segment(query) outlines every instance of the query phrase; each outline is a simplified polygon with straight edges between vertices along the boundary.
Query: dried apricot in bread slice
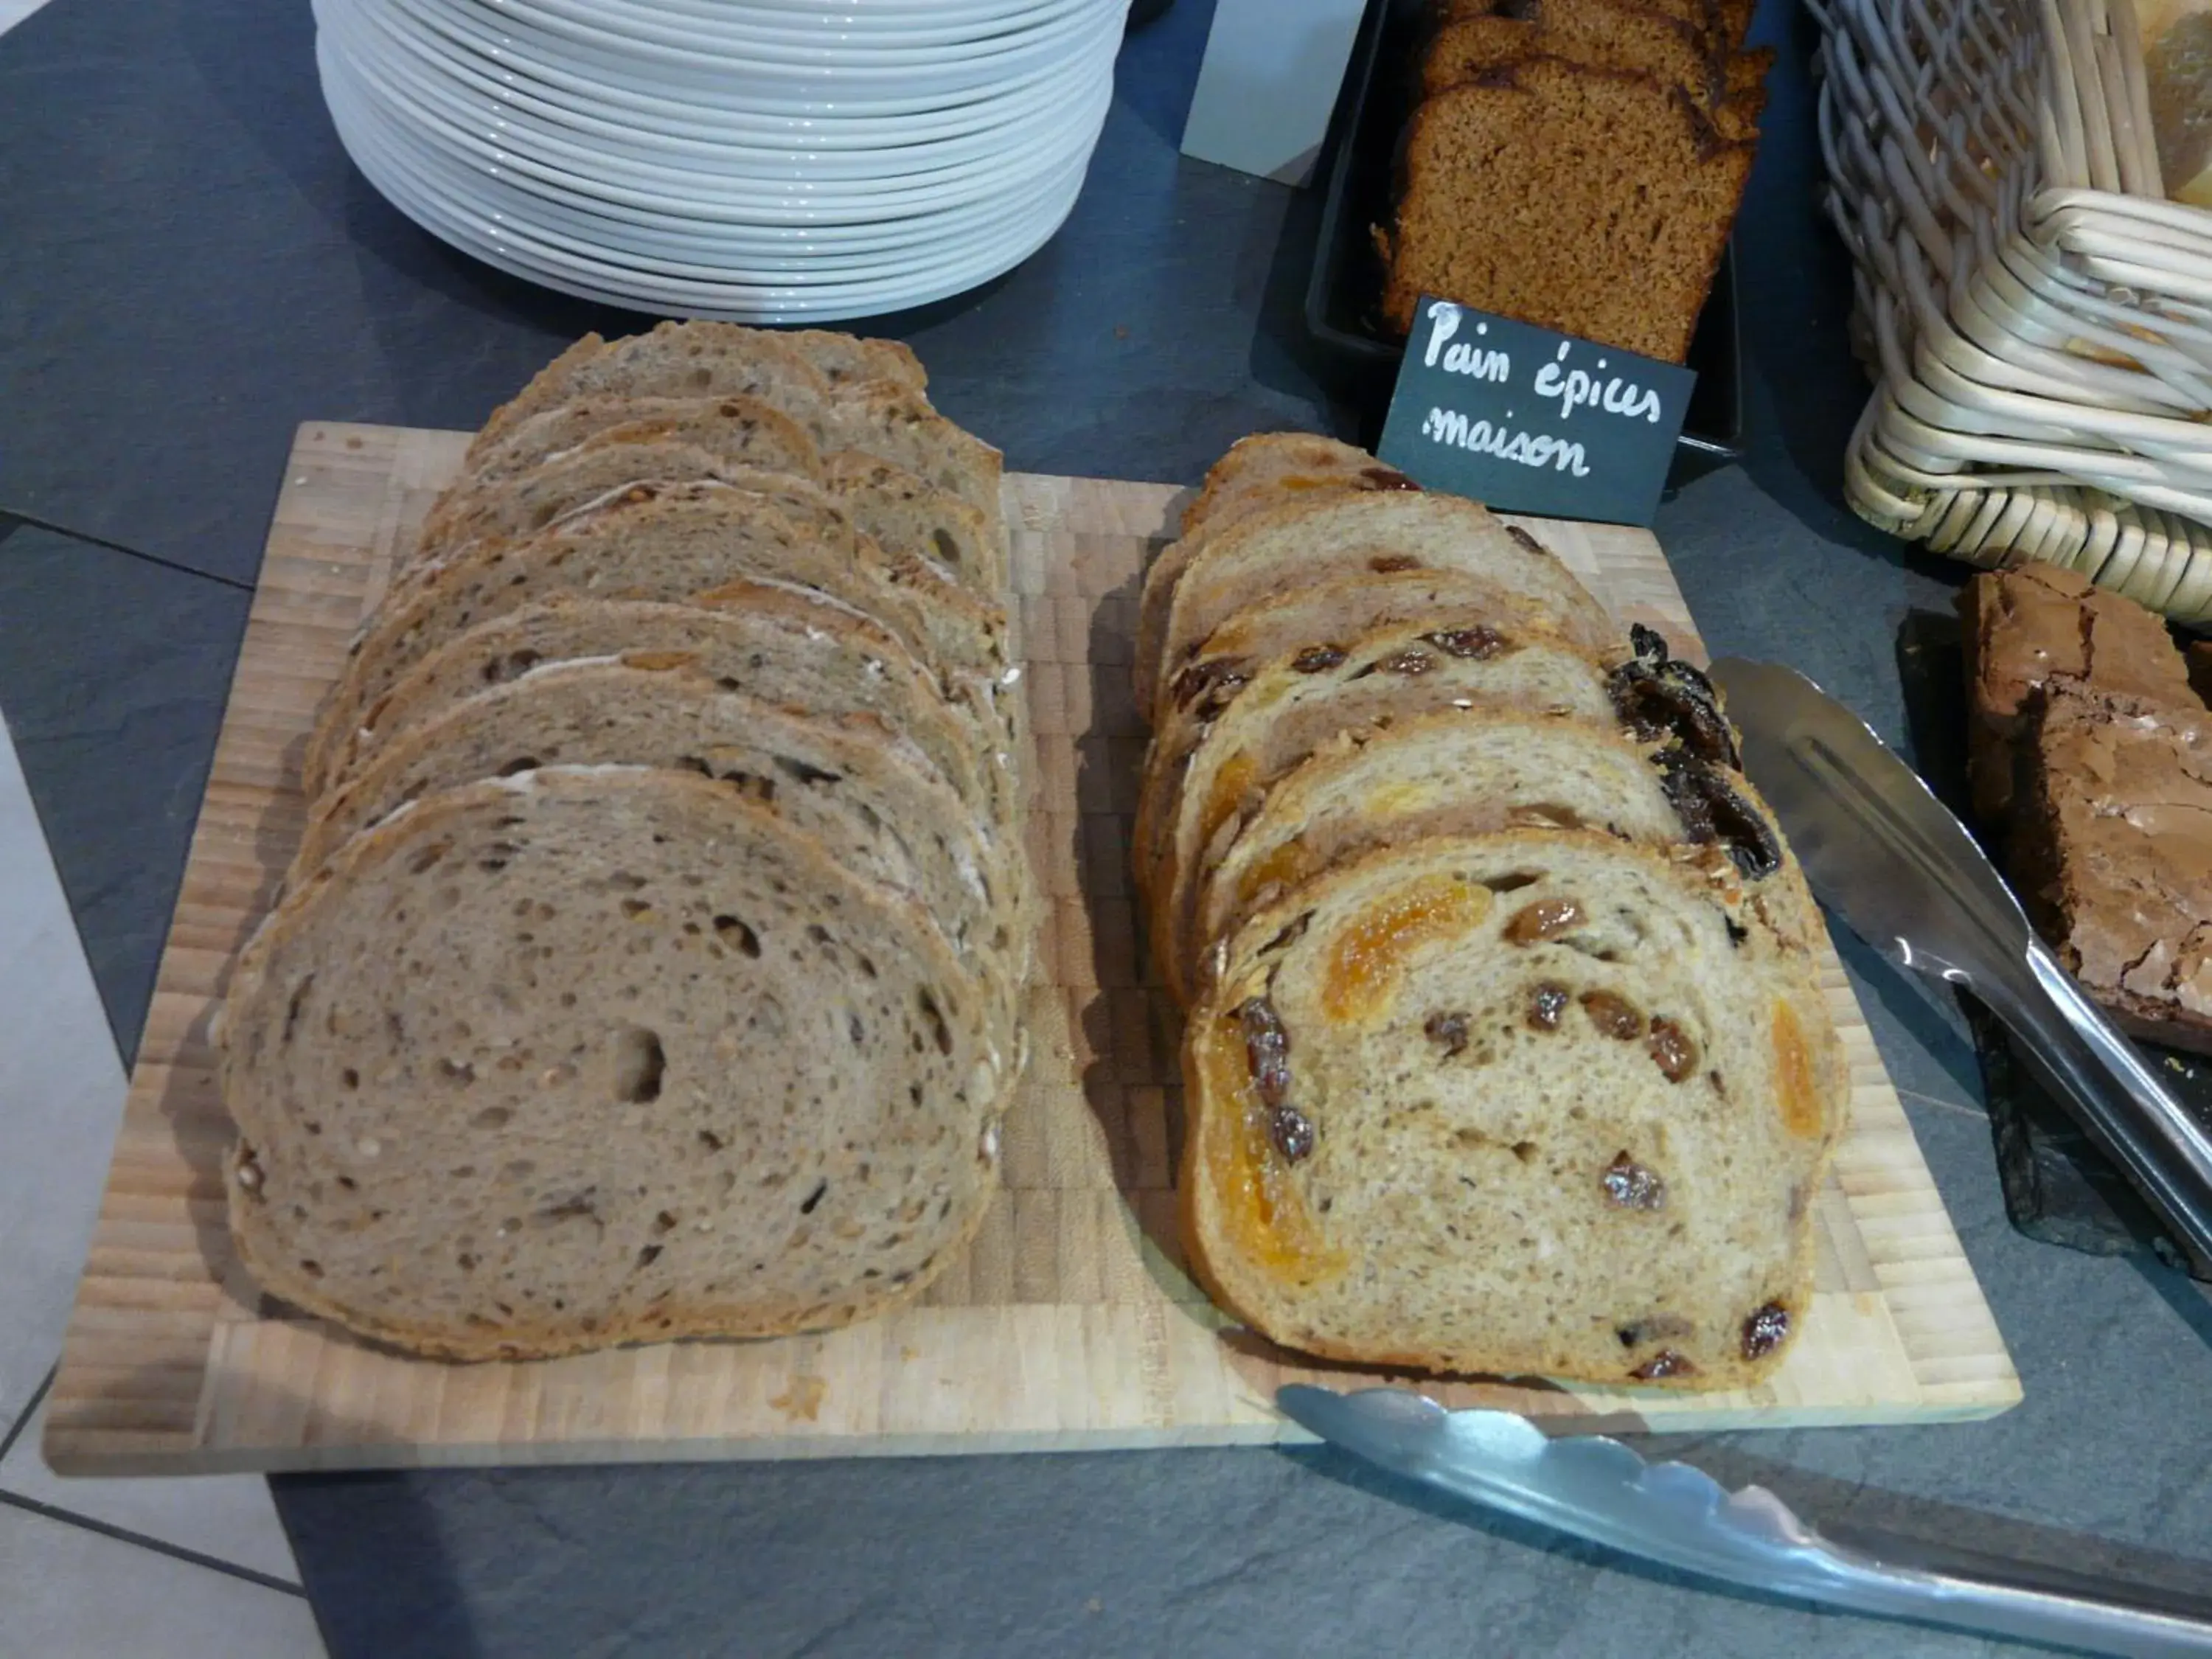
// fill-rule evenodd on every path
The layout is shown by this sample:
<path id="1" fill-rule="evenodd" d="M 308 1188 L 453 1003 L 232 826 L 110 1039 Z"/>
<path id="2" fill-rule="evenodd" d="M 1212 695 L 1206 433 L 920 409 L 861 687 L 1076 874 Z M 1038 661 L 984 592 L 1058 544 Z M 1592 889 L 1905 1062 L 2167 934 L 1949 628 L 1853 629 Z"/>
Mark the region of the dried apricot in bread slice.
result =
<path id="1" fill-rule="evenodd" d="M 308 756 L 311 793 L 329 785 L 328 762 L 365 711 L 414 664 L 479 623 L 551 594 L 671 601 L 708 592 L 736 579 L 776 579 L 797 582 L 874 617 L 921 655 L 927 629 L 915 607 L 891 586 L 879 562 L 868 558 L 842 514 L 799 489 L 770 495 L 713 483 L 636 486 L 612 502 L 568 519 L 531 538 L 479 545 L 410 589 L 404 601 L 382 613 L 356 647 L 319 717 Z"/>
<path id="2" fill-rule="evenodd" d="M 1426 624 L 1399 625 L 1352 638 L 1347 650 L 1321 637 L 1258 663 L 1235 653 L 1204 660 L 1213 665 L 1243 662 L 1250 679 L 1233 686 L 1227 669 L 1211 679 L 1211 691 L 1178 702 L 1175 725 L 1156 740 L 1139 793 L 1133 847 L 1138 882 L 1147 908 L 1156 960 L 1170 986 L 1188 994 L 1189 961 L 1172 949 L 1208 843 L 1274 781 L 1337 734 L 1427 714 L 1498 708 L 1569 714 L 1601 725 L 1613 719 L 1605 672 L 1596 661 L 1549 632 L 1530 615 L 1482 605 L 1463 611 L 1441 610 Z"/>
<path id="3" fill-rule="evenodd" d="M 1695 1389 L 1744 1386 L 1771 1374 L 1811 1307 L 1811 1203 L 1844 1120 L 1845 1078 L 1835 1033 L 1804 957 L 1740 949 L 1735 932 L 1754 928 L 1689 860 L 1584 832 L 1527 830 L 1470 838 L 1440 837 L 1372 854 L 1298 888 L 1238 930 L 1223 975 L 1187 1025 L 1186 1243 L 1208 1288 L 1236 1315 L 1283 1346 L 1338 1359 Z"/>
<path id="4" fill-rule="evenodd" d="M 977 988 L 916 911 L 872 888 L 733 790 L 694 775 L 628 769 L 555 769 L 431 796 L 348 843 L 314 880 L 288 897 L 242 954 L 226 1004 L 220 1083 L 240 1138 L 229 1163 L 232 1232 L 241 1260 L 265 1290 L 369 1338 L 449 1359 L 520 1358 L 685 1336 L 758 1336 L 842 1324 L 915 1295 L 971 1235 L 993 1194 L 1008 1066 L 988 1045 Z"/>
<path id="5" fill-rule="evenodd" d="M 832 380 L 799 349 L 775 333 L 726 324 L 664 322 L 647 333 L 608 341 L 595 334 L 587 335 L 564 351 L 489 418 L 468 453 L 465 464 L 472 465 L 526 420 L 574 399 L 663 396 L 757 398 L 798 415 L 835 396 Z"/>
<path id="6" fill-rule="evenodd" d="M 1647 744 L 1638 744 L 1612 728 L 1575 718 L 1494 709 L 1432 713 L 1352 732 L 1333 739 L 1256 797 L 1257 805 L 1224 823 L 1200 858 L 1185 910 L 1174 916 L 1174 949 L 1196 969 L 1209 944 L 1231 933 L 1243 916 L 1328 869 L 1370 851 L 1436 834 L 1468 835 L 1529 825 L 1589 829 L 1644 845 L 1666 846 L 1685 840 L 1684 826 Z"/>
<path id="7" fill-rule="evenodd" d="M 868 714 L 898 730 L 920 748 L 975 812 L 987 812 L 992 801 L 978 729 L 944 702 L 929 674 L 899 640 L 867 617 L 801 587 L 769 582 L 738 582 L 684 603 L 604 600 L 558 594 L 483 622 L 426 656 L 369 708 L 330 771 L 338 780 L 374 762 L 380 749 L 459 702 L 543 665 L 579 659 L 618 657 L 637 665 L 695 667 L 726 689 L 805 708 L 824 715 Z"/>
<path id="8" fill-rule="evenodd" d="M 1153 720 L 1152 702 L 1161 646 L 1175 586 L 1208 535 L 1268 506 L 1307 499 L 1330 490 L 1369 491 L 1419 489 L 1410 477 L 1381 464 L 1366 450 L 1307 432 L 1255 434 L 1238 441 L 1209 471 L 1200 495 L 1183 510 L 1180 538 L 1164 549 L 1148 568 L 1140 598 L 1133 676 L 1140 715 Z"/>
<path id="9" fill-rule="evenodd" d="M 301 885 L 349 838 L 412 800 L 480 780 L 556 765 L 629 764 L 687 770 L 729 784 L 810 838 L 847 869 L 921 900 L 963 961 L 1010 994 L 1027 974 L 1026 932 L 1034 920 L 1017 847 L 994 842 L 921 750 L 884 722 L 864 714 L 823 717 L 720 686 L 714 677 L 679 660 L 638 653 L 623 659 L 550 663 L 454 704 L 380 749 L 373 763 L 316 803 L 287 883 Z"/>
<path id="10" fill-rule="evenodd" d="M 1429 492 L 1332 493 L 1260 510 L 1208 538 L 1175 586 L 1162 638 L 1153 696 L 1155 709 L 1212 635 L 1240 610 L 1295 590 L 1358 575 L 1455 571 L 1477 577 L 1544 609 L 1555 629 L 1573 642 L 1595 650 L 1612 647 L 1619 627 L 1561 562 L 1526 531 L 1508 526 L 1471 500 Z"/>

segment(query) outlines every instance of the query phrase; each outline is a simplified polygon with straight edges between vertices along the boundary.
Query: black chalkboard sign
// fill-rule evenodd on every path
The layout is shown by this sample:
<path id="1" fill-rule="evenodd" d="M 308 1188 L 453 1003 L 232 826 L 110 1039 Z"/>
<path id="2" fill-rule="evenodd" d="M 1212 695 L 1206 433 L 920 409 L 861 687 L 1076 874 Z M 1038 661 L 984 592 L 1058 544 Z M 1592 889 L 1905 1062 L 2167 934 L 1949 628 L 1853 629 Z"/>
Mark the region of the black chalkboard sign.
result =
<path id="1" fill-rule="evenodd" d="M 1418 307 L 1377 454 L 1425 487 L 1470 496 L 1502 511 L 1645 526 L 1655 515 L 1696 375 L 1686 368 L 1424 295 Z"/>

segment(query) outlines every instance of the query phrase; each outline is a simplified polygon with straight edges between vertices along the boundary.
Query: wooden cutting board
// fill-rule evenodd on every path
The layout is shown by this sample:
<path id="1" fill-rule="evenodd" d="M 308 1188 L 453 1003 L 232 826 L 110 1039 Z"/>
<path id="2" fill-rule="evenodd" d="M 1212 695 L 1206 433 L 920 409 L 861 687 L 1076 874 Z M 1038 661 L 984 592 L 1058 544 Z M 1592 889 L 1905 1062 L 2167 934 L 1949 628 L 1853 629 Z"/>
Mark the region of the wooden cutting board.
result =
<path id="1" fill-rule="evenodd" d="M 46 1455 L 64 1473 L 106 1474 L 1155 1447 L 1304 1439 L 1269 1403 L 1285 1380 L 1361 1386 L 1370 1373 L 1300 1364 L 1223 1320 L 1182 1270 L 1172 1186 L 1180 1115 L 1170 1008 L 1144 981 L 1124 861 L 1143 736 L 1127 686 L 1139 572 L 1165 537 L 1182 495 L 1169 486 L 1011 474 L 1005 483 L 1041 781 L 1031 841 L 1051 912 L 1029 1012 L 1035 1060 L 1004 1137 L 1006 1188 L 969 1255 L 907 1310 L 826 1336 L 635 1348 L 549 1362 L 452 1367 L 382 1352 L 257 1294 L 231 1257 L 220 1162 L 232 1132 L 214 1085 L 208 1025 L 233 955 L 267 906 L 302 824 L 297 762 L 319 699 L 434 495 L 457 467 L 465 434 L 318 423 L 301 428 L 281 497 L 46 1424 Z M 2019 1401 L 2019 1380 L 1833 956 L 1822 967 L 1853 1068 L 1855 1124 L 1819 1202 L 1818 1290 L 1800 1342 L 1771 1385 L 1717 1396 L 1478 1382 L 1435 1389 L 1449 1404 L 1498 1404 L 1582 1429 L 1682 1429 L 1942 1420 L 1993 1415 Z M 1687 655 L 1697 647 L 1680 595 L 1656 541 L 1644 532 L 1552 522 L 1541 534 L 1620 615 L 1660 625 Z"/>

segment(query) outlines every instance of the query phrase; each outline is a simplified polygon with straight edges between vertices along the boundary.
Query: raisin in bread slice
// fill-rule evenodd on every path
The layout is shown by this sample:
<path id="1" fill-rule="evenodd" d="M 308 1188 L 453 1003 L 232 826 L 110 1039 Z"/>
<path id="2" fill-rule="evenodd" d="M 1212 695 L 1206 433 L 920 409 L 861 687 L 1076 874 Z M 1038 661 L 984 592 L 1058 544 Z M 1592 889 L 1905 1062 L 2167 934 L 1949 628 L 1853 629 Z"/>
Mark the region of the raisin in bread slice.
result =
<path id="1" fill-rule="evenodd" d="M 1293 590 L 1356 575 L 1452 570 L 1479 578 L 1544 608 L 1556 629 L 1572 641 L 1594 649 L 1609 648 L 1618 638 L 1618 626 L 1562 562 L 1527 531 L 1505 526 L 1479 504 L 1464 498 L 1428 492 L 1329 492 L 1316 499 L 1264 508 L 1209 537 L 1176 582 L 1162 635 L 1153 694 L 1154 708 L 1211 636 L 1239 610 Z"/>
<path id="2" fill-rule="evenodd" d="M 685 1336 L 760 1336 L 840 1325 L 913 1296 L 971 1236 L 995 1188 L 999 1116 L 1011 1075 L 988 1041 L 981 993 L 914 906 L 874 888 L 729 787 L 688 774 L 610 768 L 546 770 L 428 797 L 358 837 L 274 913 L 242 952 L 225 1001 L 219 1080 L 240 1138 L 229 1163 L 230 1219 L 239 1257 L 265 1290 L 366 1336 L 448 1359 L 520 1358 Z"/>
<path id="3" fill-rule="evenodd" d="M 1348 732 L 1327 742 L 1220 828 L 1195 865 L 1186 908 L 1172 915 L 1171 946 L 1198 982 L 1208 945 L 1231 934 L 1243 918 L 1300 884 L 1364 853 L 1434 835 L 1468 835 L 1528 826 L 1592 830 L 1643 845 L 1666 846 L 1686 840 L 1684 825 L 1656 763 L 1656 746 L 1635 742 L 1611 726 L 1566 716 L 1492 710 L 1450 710 Z"/>
<path id="4" fill-rule="evenodd" d="M 1771 1375 L 1805 1322 L 1812 1294 L 1811 1205 L 1844 1118 L 1847 1085 L 1839 1044 L 1805 957 L 1740 945 L 1758 926 L 1700 866 L 1720 854 L 1674 855 L 1583 832 L 1525 830 L 1471 838 L 1437 837 L 1367 856 L 1294 890 L 1238 930 L 1220 979 L 1190 1018 L 1184 1058 L 1189 1125 L 1181 1187 L 1188 1254 L 1216 1299 L 1272 1340 L 1310 1353 L 1365 1364 L 1689 1389 L 1747 1387 Z"/>
<path id="5" fill-rule="evenodd" d="M 691 771 L 730 784 L 813 841 L 843 867 L 920 899 L 964 963 L 1000 991 L 1007 1012 L 1029 967 L 1025 948 L 1036 918 L 1021 848 L 991 834 L 916 746 L 882 720 L 861 713 L 830 718 L 720 687 L 714 677 L 679 661 L 632 658 L 549 663 L 450 706 L 380 750 L 374 763 L 315 803 L 286 884 L 301 886 L 346 840 L 412 800 L 477 781 L 557 765 L 621 763 Z"/>
<path id="6" fill-rule="evenodd" d="M 608 341 L 596 333 L 586 335 L 553 360 L 486 421 L 466 457 L 471 465 L 522 423 L 555 407 L 580 398 L 682 396 L 693 398 L 752 397 L 793 413 L 811 410 L 838 393 L 830 378 L 791 343 L 775 333 L 728 324 L 665 322 L 647 333 Z"/>
<path id="7" fill-rule="evenodd" d="M 1133 678 L 1140 714 L 1149 722 L 1152 718 L 1153 680 L 1175 585 L 1208 535 L 1262 508 L 1333 490 L 1419 489 L 1419 486 L 1403 474 L 1382 465 L 1368 452 L 1327 437 L 1306 433 L 1270 433 L 1242 438 L 1209 470 L 1200 492 L 1181 515 L 1179 538 L 1164 548 L 1148 568 L 1139 601 Z"/>
<path id="8" fill-rule="evenodd" d="M 1213 674 L 1207 689 L 1176 701 L 1176 723 L 1155 739 L 1139 792 L 1133 848 L 1136 876 L 1149 921 L 1155 959 L 1169 985 L 1185 994 L 1187 963 L 1173 951 L 1176 917 L 1188 906 L 1204 852 L 1221 828 L 1249 807 L 1260 793 L 1337 734 L 1430 714 L 1498 708 L 1567 714 L 1603 725 L 1614 713 L 1604 666 L 1525 614 L 1506 622 L 1495 607 L 1444 611 L 1426 624 L 1400 625 L 1352 640 L 1349 648 L 1311 642 L 1265 661 L 1234 656 L 1206 661 L 1243 665 Z"/>
<path id="9" fill-rule="evenodd" d="M 635 665 L 694 667 L 726 689 L 799 706 L 828 716 L 867 714 L 906 734 L 975 813 L 988 813 L 994 796 L 986 781 L 984 741 L 975 723 L 945 702 L 927 672 L 895 636 L 861 614 L 802 588 L 770 582 L 738 582 L 683 603 L 611 601 L 556 595 L 482 623 L 422 659 L 370 707 L 327 769 L 340 782 L 374 762 L 383 748 L 460 702 L 544 664 L 618 656 Z"/>

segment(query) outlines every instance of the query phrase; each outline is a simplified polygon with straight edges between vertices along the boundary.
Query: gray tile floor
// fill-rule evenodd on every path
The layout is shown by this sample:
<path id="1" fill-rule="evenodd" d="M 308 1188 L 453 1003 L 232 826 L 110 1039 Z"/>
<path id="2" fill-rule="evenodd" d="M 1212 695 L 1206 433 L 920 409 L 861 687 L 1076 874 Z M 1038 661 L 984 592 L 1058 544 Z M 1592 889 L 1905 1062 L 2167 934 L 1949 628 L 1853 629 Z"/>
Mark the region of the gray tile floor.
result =
<path id="1" fill-rule="evenodd" d="M 125 1071 L 0 708 L 0 1261 L 10 1265 L 0 1279 L 0 1656 L 93 1659 L 129 1654 L 155 1659 L 321 1659 L 324 1650 L 265 1482 L 260 1477 L 91 1480 L 58 1478 L 40 1455 L 44 1399 L 70 1307 L 125 1090 Z M 46 0 L 0 0 L 0 36 L 38 10 Z"/>
<path id="2" fill-rule="evenodd" d="M 126 1654 L 173 1659 L 311 1659 L 323 1652 L 264 1480 L 258 1477 L 65 1481 L 46 1468 L 40 1453 L 42 1396 L 60 1346 L 125 1092 L 125 1072 L 0 710 L 0 1260 L 10 1265 L 0 1279 L 0 1652 L 64 1658 Z"/>

